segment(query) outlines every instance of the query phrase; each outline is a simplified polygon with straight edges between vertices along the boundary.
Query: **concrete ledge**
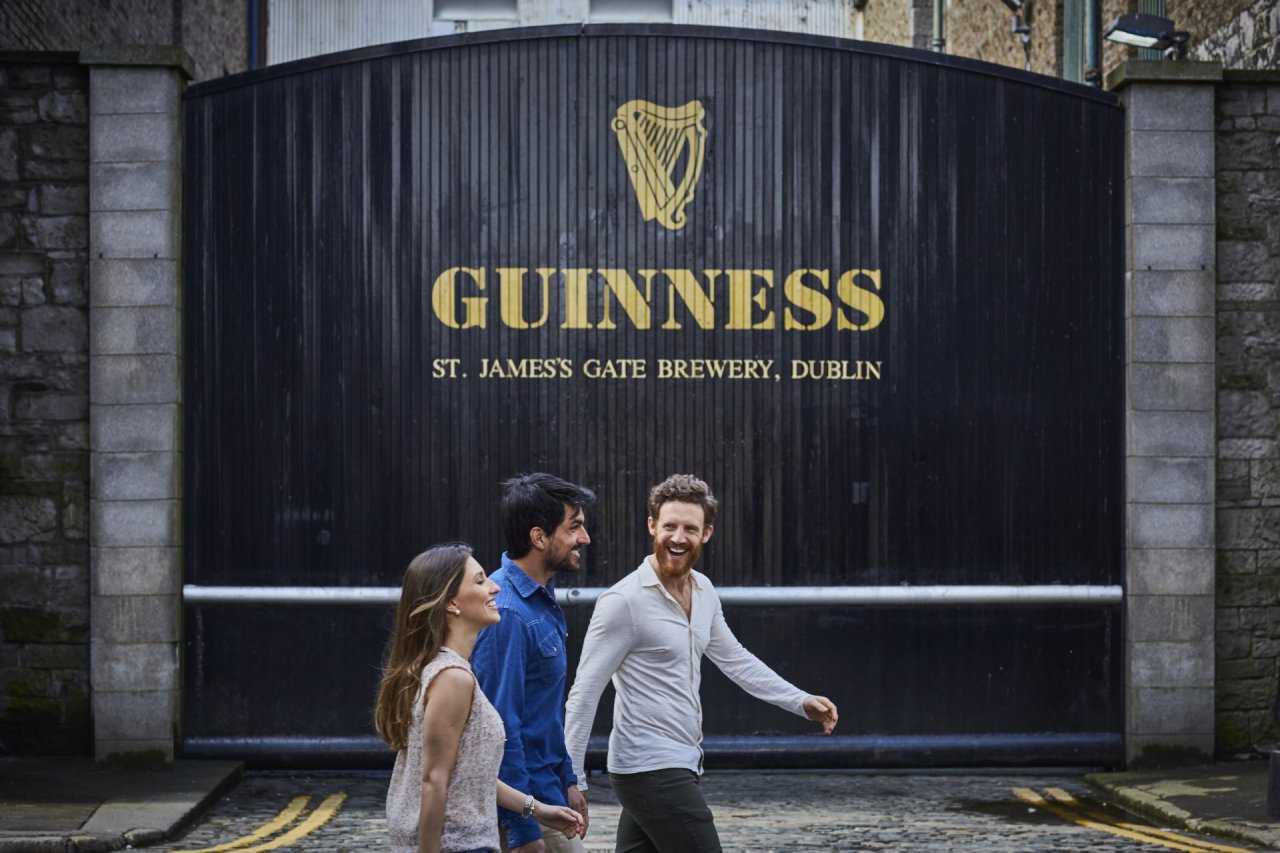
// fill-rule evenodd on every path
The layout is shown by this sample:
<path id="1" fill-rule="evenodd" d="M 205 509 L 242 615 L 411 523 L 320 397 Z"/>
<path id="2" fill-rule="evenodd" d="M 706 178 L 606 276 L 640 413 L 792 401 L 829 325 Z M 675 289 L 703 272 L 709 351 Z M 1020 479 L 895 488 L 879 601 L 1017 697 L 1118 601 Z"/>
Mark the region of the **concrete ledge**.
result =
<path id="1" fill-rule="evenodd" d="M 1112 70 L 1105 78 L 1105 90 L 1115 92 L 1133 83 L 1212 83 L 1221 82 L 1224 78 L 1223 65 L 1215 62 L 1170 61 L 1162 60 L 1129 60 Z"/>
<path id="2" fill-rule="evenodd" d="M 1228 83 L 1262 83 L 1280 85 L 1280 70 L 1274 69 L 1224 69 L 1223 74 L 1224 81 Z"/>
<path id="3" fill-rule="evenodd" d="M 103 45 L 86 48 L 79 52 L 78 57 L 79 64 L 106 66 L 128 66 L 173 67 L 181 70 L 188 80 L 194 77 L 194 60 L 183 47 L 176 45 Z"/>
<path id="4" fill-rule="evenodd" d="M 0 50 L 0 63 L 9 64 L 37 64 L 41 65 L 64 64 L 78 64 L 80 60 L 80 54 L 73 51 L 39 51 L 17 50 Z"/>

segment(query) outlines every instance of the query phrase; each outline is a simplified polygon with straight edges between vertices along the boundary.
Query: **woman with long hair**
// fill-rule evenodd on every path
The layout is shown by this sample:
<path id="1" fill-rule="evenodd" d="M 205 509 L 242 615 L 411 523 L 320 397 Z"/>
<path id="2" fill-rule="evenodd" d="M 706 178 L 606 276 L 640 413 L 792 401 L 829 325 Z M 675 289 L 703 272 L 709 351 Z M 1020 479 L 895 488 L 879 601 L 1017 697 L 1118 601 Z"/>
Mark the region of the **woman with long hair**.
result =
<path id="1" fill-rule="evenodd" d="M 495 602 L 498 591 L 464 543 L 435 545 L 412 560 L 405 573 L 393 633 L 390 637 L 374 714 L 375 729 L 398 754 L 387 798 L 387 823 L 396 853 L 486 853 L 499 849 L 496 805 L 522 813 L 570 836 L 579 832 L 582 818 L 571 809 L 543 804 L 497 779 L 505 738 L 502 720 L 476 684 L 468 662 L 477 636 L 483 628 L 501 620 Z"/>

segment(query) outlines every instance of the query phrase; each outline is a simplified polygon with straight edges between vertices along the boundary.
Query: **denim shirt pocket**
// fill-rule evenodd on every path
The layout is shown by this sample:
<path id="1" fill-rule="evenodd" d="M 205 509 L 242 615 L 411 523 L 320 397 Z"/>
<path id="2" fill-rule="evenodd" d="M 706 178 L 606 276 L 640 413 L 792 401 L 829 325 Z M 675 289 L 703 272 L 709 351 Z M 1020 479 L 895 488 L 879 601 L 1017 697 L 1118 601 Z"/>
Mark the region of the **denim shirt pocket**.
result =
<path id="1" fill-rule="evenodd" d="M 557 626 L 546 620 L 538 620 L 527 625 L 535 651 L 531 658 L 529 676 L 540 681 L 554 681 L 565 677 L 567 664 L 563 638 Z"/>

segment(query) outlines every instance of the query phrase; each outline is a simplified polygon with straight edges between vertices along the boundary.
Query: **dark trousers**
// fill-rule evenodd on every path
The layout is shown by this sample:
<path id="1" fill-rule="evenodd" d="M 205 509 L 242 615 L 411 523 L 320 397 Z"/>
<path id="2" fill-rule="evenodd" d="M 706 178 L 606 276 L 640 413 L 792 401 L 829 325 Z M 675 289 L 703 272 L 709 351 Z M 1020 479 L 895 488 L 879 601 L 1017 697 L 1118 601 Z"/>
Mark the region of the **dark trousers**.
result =
<path id="1" fill-rule="evenodd" d="M 617 831 L 616 853 L 718 853 L 722 850 L 711 812 L 700 789 L 698 776 L 690 770 L 676 768 L 629 774 L 609 774 L 615 796 L 622 808 Z"/>

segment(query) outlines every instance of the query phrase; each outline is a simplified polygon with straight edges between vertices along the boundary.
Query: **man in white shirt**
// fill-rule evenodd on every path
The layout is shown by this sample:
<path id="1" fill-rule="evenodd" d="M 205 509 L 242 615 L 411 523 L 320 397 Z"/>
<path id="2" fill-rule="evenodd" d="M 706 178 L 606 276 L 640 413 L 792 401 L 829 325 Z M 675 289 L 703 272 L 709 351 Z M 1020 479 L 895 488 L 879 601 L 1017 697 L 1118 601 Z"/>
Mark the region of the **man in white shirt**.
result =
<path id="1" fill-rule="evenodd" d="M 701 701 L 699 691 L 704 653 L 722 672 L 751 695 L 822 724 L 825 734 L 834 730 L 838 716 L 835 704 L 825 697 L 809 695 L 784 680 L 740 644 L 725 622 L 718 596 L 706 576 L 693 570 L 712 531 L 718 504 L 706 483 L 691 475 L 674 475 L 650 490 L 648 524 L 655 550 L 638 568 L 604 593 L 595 606 L 566 708 L 565 743 L 581 788 L 585 791 L 585 752 L 600 695 L 611 678 L 617 691 L 607 764 L 613 789 L 622 808 L 617 832 L 616 853 L 719 853 L 721 849 L 713 818 L 697 783 L 703 770 Z"/>

